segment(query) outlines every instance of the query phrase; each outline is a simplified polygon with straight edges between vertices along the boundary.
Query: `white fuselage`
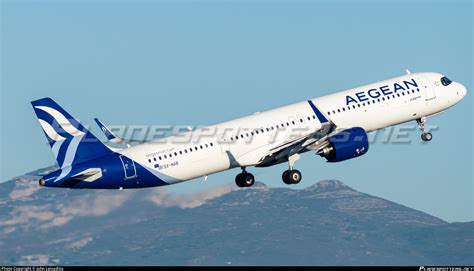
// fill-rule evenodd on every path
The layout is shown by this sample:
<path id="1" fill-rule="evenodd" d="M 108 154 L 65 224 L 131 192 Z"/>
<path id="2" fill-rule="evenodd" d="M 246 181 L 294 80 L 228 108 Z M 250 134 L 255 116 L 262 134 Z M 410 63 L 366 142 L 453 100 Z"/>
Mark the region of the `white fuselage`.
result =
<path id="1" fill-rule="evenodd" d="M 169 184 L 184 181 L 237 167 L 256 166 L 267 152 L 292 137 L 320 130 L 321 124 L 307 100 L 263 112 L 257 113 L 230 121 L 171 136 L 152 142 L 148 142 L 119 151 L 144 166 Z M 361 127 L 368 132 L 439 113 L 460 101 L 466 95 L 466 89 L 461 84 L 454 82 L 445 87 L 440 81 L 443 75 L 436 73 L 414 73 L 312 99 L 311 100 L 318 109 L 339 128 Z"/>

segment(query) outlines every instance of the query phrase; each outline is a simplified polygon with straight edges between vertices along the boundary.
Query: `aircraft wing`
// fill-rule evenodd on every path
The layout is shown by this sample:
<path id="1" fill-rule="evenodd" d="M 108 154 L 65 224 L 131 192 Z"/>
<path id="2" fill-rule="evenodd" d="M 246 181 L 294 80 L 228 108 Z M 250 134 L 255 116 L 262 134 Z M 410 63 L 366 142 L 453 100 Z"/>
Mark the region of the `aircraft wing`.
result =
<path id="1" fill-rule="evenodd" d="M 260 159 L 260 163 L 256 167 L 265 167 L 273 165 L 284 162 L 286 162 L 288 157 L 295 154 L 306 151 L 311 150 L 318 150 L 326 146 L 327 142 L 327 138 L 335 134 L 336 126 L 332 124 L 323 125 L 323 127 L 315 132 L 310 133 L 285 142 L 267 151 L 267 153 Z"/>
<path id="2" fill-rule="evenodd" d="M 310 150 L 320 150 L 328 144 L 327 138 L 328 138 L 336 133 L 336 125 L 322 114 L 320 110 L 313 104 L 311 100 L 307 100 L 312 108 L 321 124 L 321 128 L 316 131 L 310 132 L 284 142 L 281 144 L 267 151 L 267 152 L 261 159 L 257 167 L 265 167 L 288 161 L 288 157 L 298 153 Z"/>

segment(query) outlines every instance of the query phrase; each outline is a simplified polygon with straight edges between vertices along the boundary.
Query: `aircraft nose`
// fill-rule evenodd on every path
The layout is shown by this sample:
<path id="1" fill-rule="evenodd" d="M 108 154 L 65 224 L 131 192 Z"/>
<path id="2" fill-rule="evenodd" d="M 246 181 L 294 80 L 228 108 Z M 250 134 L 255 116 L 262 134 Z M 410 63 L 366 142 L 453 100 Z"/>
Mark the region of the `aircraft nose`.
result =
<path id="1" fill-rule="evenodd" d="M 460 99 L 463 99 L 467 93 L 467 90 L 465 86 L 459 83 L 458 82 L 459 87 L 458 85 L 458 95 L 460 95 Z"/>

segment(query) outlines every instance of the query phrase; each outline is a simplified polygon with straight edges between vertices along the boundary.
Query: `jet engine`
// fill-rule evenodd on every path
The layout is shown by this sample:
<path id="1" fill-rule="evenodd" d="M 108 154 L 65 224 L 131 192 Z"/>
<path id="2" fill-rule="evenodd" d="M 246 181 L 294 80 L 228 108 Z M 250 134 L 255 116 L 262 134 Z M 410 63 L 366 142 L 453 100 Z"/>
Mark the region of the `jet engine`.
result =
<path id="1" fill-rule="evenodd" d="M 368 137 L 366 132 L 363 128 L 359 127 L 355 127 L 343 130 L 336 134 L 328 138 L 329 145 L 318 151 L 318 154 L 326 158 L 328 162 L 338 162 L 353 158 L 360 156 L 364 154 L 368 151 Z"/>

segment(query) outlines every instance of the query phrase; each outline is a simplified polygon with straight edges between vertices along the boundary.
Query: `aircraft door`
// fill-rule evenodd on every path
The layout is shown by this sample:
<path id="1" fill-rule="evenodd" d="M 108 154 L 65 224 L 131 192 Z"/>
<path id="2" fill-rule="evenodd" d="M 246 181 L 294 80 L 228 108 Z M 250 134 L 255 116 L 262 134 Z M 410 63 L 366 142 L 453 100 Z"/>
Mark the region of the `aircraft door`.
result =
<path id="1" fill-rule="evenodd" d="M 298 114 L 296 117 L 297 119 L 298 127 L 301 128 L 306 128 L 306 121 L 303 115 L 302 114 Z"/>
<path id="2" fill-rule="evenodd" d="M 221 149 L 221 153 L 226 153 L 230 151 L 230 142 L 228 141 L 229 139 L 225 137 L 225 133 L 217 135 L 217 142 L 219 145 Z"/>
<path id="3" fill-rule="evenodd" d="M 290 127 L 294 125 L 297 125 L 297 122 L 295 118 L 296 117 L 290 116 L 288 119 L 290 123 Z"/>
<path id="4" fill-rule="evenodd" d="M 137 177 L 136 170 L 136 168 L 133 160 L 129 158 L 124 155 L 121 155 L 120 158 L 121 159 L 124 171 L 124 178 L 125 180 L 135 178 Z"/>
<path id="5" fill-rule="evenodd" d="M 432 100 L 436 98 L 436 95 L 434 90 L 432 86 L 427 77 L 423 76 L 423 77 L 418 78 L 421 83 L 423 91 L 424 91 L 425 95 L 425 100 L 427 101 Z"/>

